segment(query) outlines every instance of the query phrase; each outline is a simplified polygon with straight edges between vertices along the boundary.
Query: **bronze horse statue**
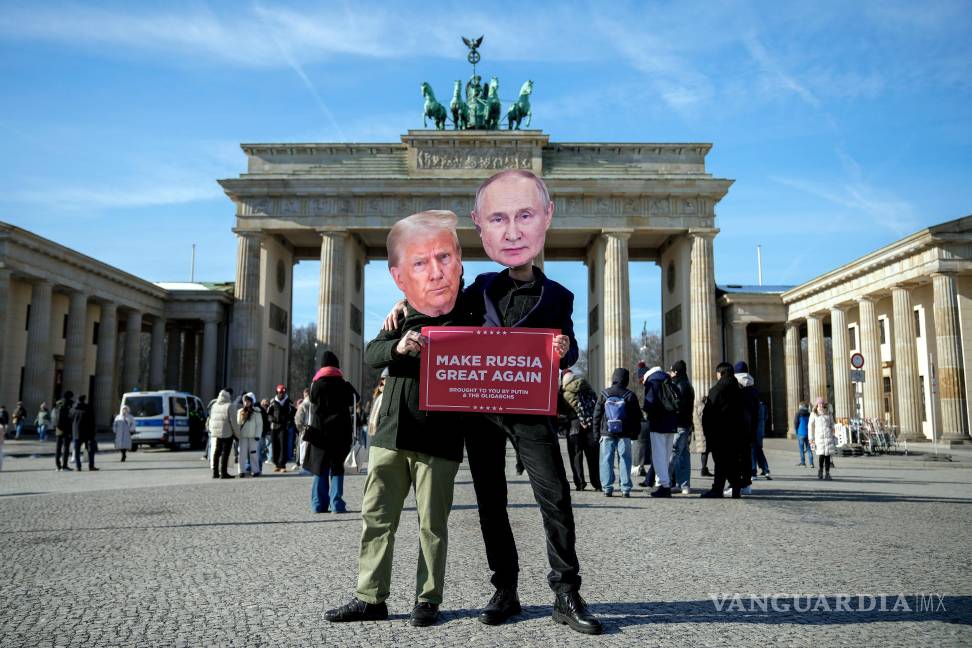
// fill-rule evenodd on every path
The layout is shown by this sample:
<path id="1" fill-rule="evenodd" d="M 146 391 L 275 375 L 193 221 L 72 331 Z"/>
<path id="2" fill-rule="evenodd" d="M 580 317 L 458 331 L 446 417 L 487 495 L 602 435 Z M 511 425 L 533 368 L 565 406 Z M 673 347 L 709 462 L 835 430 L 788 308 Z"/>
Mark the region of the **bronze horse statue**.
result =
<path id="1" fill-rule="evenodd" d="M 463 130 L 468 128 L 469 116 L 468 105 L 462 100 L 461 95 L 462 84 L 461 80 L 456 80 L 454 84 L 454 93 L 450 105 L 453 123 L 456 130 Z"/>
<path id="2" fill-rule="evenodd" d="M 529 97 L 532 94 L 533 84 L 532 80 L 528 80 L 522 85 L 518 99 L 509 107 L 507 114 L 508 128 L 511 130 L 515 129 L 519 130 L 523 119 L 527 118 L 526 128 L 529 128 L 532 118 L 532 114 Z"/>
<path id="3" fill-rule="evenodd" d="M 499 128 L 501 108 L 501 104 L 499 96 L 499 83 L 497 77 L 492 77 L 487 87 L 485 128 L 489 130 L 495 130 Z"/>
<path id="4" fill-rule="evenodd" d="M 445 108 L 436 100 L 434 93 L 431 87 L 426 81 L 421 84 L 422 93 L 425 100 L 423 116 L 423 124 L 427 129 L 427 119 L 431 118 L 435 124 L 435 128 L 439 130 L 444 130 L 447 116 Z"/>

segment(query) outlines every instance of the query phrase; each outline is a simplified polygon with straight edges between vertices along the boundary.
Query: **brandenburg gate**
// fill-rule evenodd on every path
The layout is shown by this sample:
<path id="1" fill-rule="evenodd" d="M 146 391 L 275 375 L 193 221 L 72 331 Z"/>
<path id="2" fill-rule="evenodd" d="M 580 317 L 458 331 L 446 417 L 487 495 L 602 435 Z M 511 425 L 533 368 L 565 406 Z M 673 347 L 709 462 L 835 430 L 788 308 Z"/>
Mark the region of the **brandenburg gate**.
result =
<path id="1" fill-rule="evenodd" d="M 398 143 L 364 144 L 244 144 L 247 172 L 219 182 L 236 207 L 237 267 L 230 341 L 230 386 L 266 395 L 278 381 L 286 383 L 290 341 L 293 267 L 298 260 L 321 259 L 317 333 L 320 349 L 329 348 L 339 356 L 346 376 L 362 393 L 371 386 L 361 385 L 363 347 L 377 331 L 364 331 L 364 265 L 371 259 L 386 259 L 385 238 L 394 221 L 424 209 L 450 209 L 459 216 L 459 234 L 465 260 L 486 258 L 469 216 L 479 182 L 498 170 L 509 167 L 530 169 L 545 179 L 557 208 L 539 266 L 546 260 L 582 260 L 588 268 L 588 313 L 574 312 L 574 319 L 588 318 L 589 379 L 596 389 L 608 384 L 614 367 L 630 367 L 629 261 L 653 261 L 661 266 L 664 362 L 685 359 L 698 394 L 708 388 L 721 345 L 716 313 L 713 256 L 716 206 L 733 181 L 712 176 L 704 166 L 711 144 L 601 143 L 555 143 L 539 130 L 409 130 Z"/>

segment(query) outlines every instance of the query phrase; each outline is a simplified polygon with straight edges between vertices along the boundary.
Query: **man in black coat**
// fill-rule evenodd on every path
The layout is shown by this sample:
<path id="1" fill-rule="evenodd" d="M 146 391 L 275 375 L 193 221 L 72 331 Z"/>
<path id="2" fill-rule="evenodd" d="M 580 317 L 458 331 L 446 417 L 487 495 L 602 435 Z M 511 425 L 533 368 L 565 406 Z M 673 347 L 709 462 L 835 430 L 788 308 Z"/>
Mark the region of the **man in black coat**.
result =
<path id="1" fill-rule="evenodd" d="M 718 382 L 710 389 L 704 405 L 701 420 L 707 447 L 712 454 L 715 468 L 715 475 L 712 489 L 702 493 L 700 497 L 711 498 L 722 498 L 727 479 L 730 485 L 733 499 L 741 497 L 741 466 L 749 466 L 749 459 L 747 454 L 749 447 L 740 386 L 735 378 L 732 365 L 724 362 L 717 366 L 716 371 Z"/>
<path id="2" fill-rule="evenodd" d="M 296 409 L 292 402 L 288 397 L 286 388 L 282 383 L 276 386 L 276 397 L 270 401 L 267 416 L 270 426 L 272 453 L 272 460 L 275 466 L 274 472 L 285 472 L 288 458 L 289 432 L 294 420 Z"/>
<path id="3" fill-rule="evenodd" d="M 582 633 L 599 634 L 603 628 L 579 594 L 581 581 L 569 487 L 556 433 L 550 416 L 481 414 L 470 416 L 466 436 L 466 450 L 478 503 L 481 528 L 495 593 L 480 615 L 480 621 L 493 626 L 521 613 L 517 592 L 519 566 L 516 545 L 508 517 L 505 466 L 506 438 L 510 437 L 526 469 L 542 516 L 549 564 L 548 582 L 555 595 L 553 619 Z M 579 356 L 572 323 L 573 293 L 547 277 L 532 261 L 542 252 L 546 232 L 552 221 L 554 205 L 542 180 L 528 170 L 508 169 L 492 176 L 480 185 L 472 217 L 488 257 L 507 268 L 501 272 L 480 274 L 466 292 L 471 306 L 471 323 L 489 327 L 524 327 L 560 329 L 553 343 L 563 370 L 574 364 Z"/>
<path id="4" fill-rule="evenodd" d="M 80 395 L 77 402 L 71 412 L 73 434 L 74 438 L 75 460 L 77 470 L 81 472 L 81 452 L 82 446 L 87 450 L 89 470 L 93 471 L 100 470 L 94 466 L 94 457 L 96 449 L 95 430 L 95 419 L 93 409 L 87 404 L 85 395 Z"/>
<path id="5" fill-rule="evenodd" d="M 743 494 L 747 495 L 751 493 L 752 475 L 751 459 L 753 446 L 756 445 L 759 425 L 760 395 L 749 372 L 747 363 L 743 361 L 737 361 L 733 367 L 736 379 L 740 386 L 741 398 L 743 403 L 745 438 L 750 459 L 745 466 L 739 466 L 742 472 L 741 479 Z"/>

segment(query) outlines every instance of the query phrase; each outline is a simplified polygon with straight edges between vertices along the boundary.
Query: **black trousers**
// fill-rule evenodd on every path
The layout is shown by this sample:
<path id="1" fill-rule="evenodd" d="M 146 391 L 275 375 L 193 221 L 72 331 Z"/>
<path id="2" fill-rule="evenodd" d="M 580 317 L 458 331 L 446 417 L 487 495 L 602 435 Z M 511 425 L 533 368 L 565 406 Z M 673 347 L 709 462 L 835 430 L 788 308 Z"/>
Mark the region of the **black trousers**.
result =
<path id="1" fill-rule="evenodd" d="M 601 489 L 599 473 L 599 450 L 597 446 L 590 443 L 588 439 L 588 433 L 586 429 L 581 429 L 578 434 L 567 434 L 567 447 L 570 460 L 573 482 L 578 489 L 586 486 L 584 466 L 586 460 L 591 486 L 595 489 Z"/>
<path id="2" fill-rule="evenodd" d="M 228 468 L 229 458 L 232 451 L 234 437 L 227 438 L 219 438 L 215 439 L 215 446 L 213 462 L 213 476 L 220 476 L 228 474 Z"/>
<path id="3" fill-rule="evenodd" d="M 569 486 L 557 436 L 547 416 L 475 415 L 469 417 L 466 438 L 466 449 L 479 509 L 480 523 L 489 567 L 493 574 L 491 582 L 495 588 L 517 588 L 519 566 L 516 546 L 507 511 L 506 452 L 506 438 L 510 438 L 517 448 L 528 475 L 542 517 L 549 565 L 548 583 L 555 592 L 578 591 L 581 581 L 575 546 L 576 538 Z"/>
<path id="4" fill-rule="evenodd" d="M 822 475 L 824 474 L 829 475 L 832 464 L 830 455 L 818 455 L 818 475 Z"/>
<path id="5" fill-rule="evenodd" d="M 724 491 L 727 481 L 731 488 L 738 489 L 751 484 L 750 470 L 751 466 L 751 447 L 747 445 L 739 445 L 735 446 L 722 446 L 710 448 L 714 465 L 714 477 L 712 491 Z"/>
<path id="6" fill-rule="evenodd" d="M 288 459 L 287 455 L 288 437 L 288 431 L 286 427 L 271 431 L 272 439 L 271 437 L 272 460 L 276 467 L 281 468 L 285 468 Z"/>
<path id="7" fill-rule="evenodd" d="M 68 433 L 61 433 L 56 436 L 55 461 L 57 468 L 69 467 L 70 450 L 72 442 L 72 435 Z"/>

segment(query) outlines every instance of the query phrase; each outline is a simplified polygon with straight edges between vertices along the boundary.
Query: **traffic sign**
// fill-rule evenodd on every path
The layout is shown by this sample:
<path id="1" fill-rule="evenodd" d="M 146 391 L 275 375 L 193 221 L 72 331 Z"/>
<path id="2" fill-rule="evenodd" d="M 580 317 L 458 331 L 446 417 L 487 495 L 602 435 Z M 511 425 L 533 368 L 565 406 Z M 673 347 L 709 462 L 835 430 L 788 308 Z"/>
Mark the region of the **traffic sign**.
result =
<path id="1" fill-rule="evenodd" d="M 854 369 L 862 369 L 864 365 L 864 358 L 862 354 L 858 352 L 851 355 L 850 361 L 851 365 Z"/>
<path id="2" fill-rule="evenodd" d="M 865 382 L 865 370 L 850 370 L 849 373 L 850 381 L 852 382 L 861 383 Z"/>

